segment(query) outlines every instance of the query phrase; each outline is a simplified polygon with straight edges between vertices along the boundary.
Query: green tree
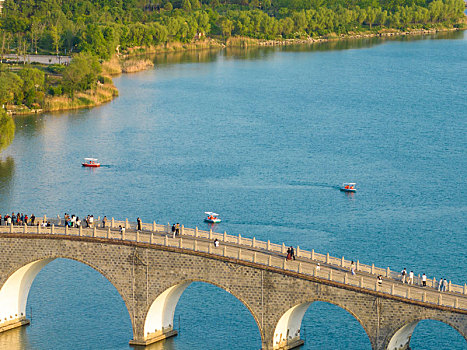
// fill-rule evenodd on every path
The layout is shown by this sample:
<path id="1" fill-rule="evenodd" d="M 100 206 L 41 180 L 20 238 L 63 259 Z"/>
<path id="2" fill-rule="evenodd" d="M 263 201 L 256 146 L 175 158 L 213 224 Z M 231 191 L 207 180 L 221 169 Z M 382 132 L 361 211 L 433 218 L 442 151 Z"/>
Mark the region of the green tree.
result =
<path id="1" fill-rule="evenodd" d="M 234 29 L 234 25 L 232 21 L 225 17 L 222 17 L 220 21 L 220 26 L 224 37 L 230 37 L 231 35 L 232 30 Z"/>
<path id="2" fill-rule="evenodd" d="M 381 9 L 377 8 L 367 8 L 366 13 L 366 22 L 369 24 L 370 28 L 371 30 L 372 28 L 372 26 L 375 22 L 378 16 L 381 11 Z"/>
<path id="3" fill-rule="evenodd" d="M 39 19 L 35 18 L 32 23 L 30 30 L 32 42 L 35 54 L 37 54 L 37 43 L 45 28 L 45 23 L 41 22 Z"/>
<path id="4" fill-rule="evenodd" d="M 55 26 L 52 26 L 50 30 L 50 34 L 52 39 L 54 48 L 57 56 L 58 56 L 59 50 L 60 39 L 60 35 L 58 27 L 54 25 Z"/>
<path id="5" fill-rule="evenodd" d="M 63 73 L 62 84 L 66 93 L 73 97 L 75 91 L 83 91 L 91 89 L 95 87 L 97 83 L 97 78 L 102 69 L 97 57 L 87 52 L 83 52 L 74 56 L 72 60 Z"/>
<path id="6" fill-rule="evenodd" d="M 22 91 L 24 96 L 24 102 L 27 106 L 32 107 L 34 103 L 41 104 L 43 101 L 44 93 L 43 93 L 45 81 L 45 76 L 44 72 L 36 68 L 25 67 L 17 73 L 23 81 Z"/>
<path id="7" fill-rule="evenodd" d="M 182 0 L 182 9 L 188 12 L 189 10 L 190 12 L 192 8 L 190 0 Z"/>
<path id="8" fill-rule="evenodd" d="M 16 74 L 12 72 L 0 72 L 0 108 L 7 104 L 13 104 L 15 100 L 19 99 L 22 100 L 23 98 L 22 92 L 23 80 Z"/>

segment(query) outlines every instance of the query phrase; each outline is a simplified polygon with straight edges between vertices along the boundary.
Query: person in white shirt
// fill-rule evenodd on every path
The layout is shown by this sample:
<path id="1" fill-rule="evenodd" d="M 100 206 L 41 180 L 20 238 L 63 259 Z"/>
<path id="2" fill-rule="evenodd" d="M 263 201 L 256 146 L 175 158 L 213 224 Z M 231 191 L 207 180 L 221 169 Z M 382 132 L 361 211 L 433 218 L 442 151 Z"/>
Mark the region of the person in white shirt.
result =
<path id="1" fill-rule="evenodd" d="M 410 271 L 409 275 L 409 279 L 408 284 L 413 284 L 414 276 L 414 275 L 413 271 Z"/>
<path id="2" fill-rule="evenodd" d="M 353 275 L 357 274 L 355 272 L 355 264 L 353 260 L 351 263 L 350 269 L 351 271 L 352 276 Z"/>
<path id="3" fill-rule="evenodd" d="M 214 245 L 215 247 L 219 247 L 219 242 L 217 238 L 214 240 Z"/>
<path id="4" fill-rule="evenodd" d="M 401 272 L 401 279 L 402 283 L 405 283 L 406 282 L 407 272 L 405 267 Z"/>
<path id="5" fill-rule="evenodd" d="M 427 278 L 425 274 L 426 273 L 423 273 L 422 278 L 422 286 L 424 287 L 426 286 Z"/>

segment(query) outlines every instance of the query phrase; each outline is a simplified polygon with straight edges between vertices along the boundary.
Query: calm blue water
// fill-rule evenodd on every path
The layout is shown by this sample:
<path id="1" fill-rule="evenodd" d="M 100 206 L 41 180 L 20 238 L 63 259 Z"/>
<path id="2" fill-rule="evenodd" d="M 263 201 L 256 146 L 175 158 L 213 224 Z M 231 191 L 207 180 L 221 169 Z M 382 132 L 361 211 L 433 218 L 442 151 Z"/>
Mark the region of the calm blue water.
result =
<path id="1" fill-rule="evenodd" d="M 203 211 L 212 210 L 221 213 L 224 220 L 215 230 L 295 245 L 397 270 L 407 269 L 459 283 L 467 282 L 467 208 L 465 178 L 467 166 L 467 33 L 457 33 L 424 40 L 355 41 L 310 47 L 180 54 L 156 58 L 157 69 L 114 79 L 121 97 L 106 105 L 91 110 L 18 118 L 15 142 L 0 156 L 0 213 L 15 211 L 51 215 L 67 213 L 102 215 L 159 222 L 178 222 L 203 228 Z M 128 313 L 116 290 L 97 272 L 76 262 L 56 259 L 37 276 L 29 294 L 28 311 L 32 326 L 0 335 L 0 349 L 127 349 L 132 335 Z M 151 349 L 259 349 L 261 345 L 257 326 L 245 307 L 231 295 L 213 286 L 195 283 L 183 294 L 176 311 L 175 322 L 181 335 Z M 327 303 L 314 303 L 303 320 L 306 343 L 303 349 L 371 349 L 363 328 L 350 314 Z M 422 321 L 416 329 L 411 344 L 413 349 L 467 349 L 465 340 L 447 325 L 434 321 Z M 346 181 L 357 181 L 359 192 L 353 196 L 339 192 L 335 186 Z M 94 170 L 81 168 L 81 159 L 90 156 L 98 157 L 105 166 Z"/>

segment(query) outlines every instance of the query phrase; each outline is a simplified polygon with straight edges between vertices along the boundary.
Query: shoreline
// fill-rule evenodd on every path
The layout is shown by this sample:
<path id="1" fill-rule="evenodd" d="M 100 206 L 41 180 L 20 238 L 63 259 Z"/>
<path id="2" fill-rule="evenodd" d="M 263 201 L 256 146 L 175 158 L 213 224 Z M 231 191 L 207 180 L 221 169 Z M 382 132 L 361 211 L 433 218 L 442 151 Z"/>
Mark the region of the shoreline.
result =
<path id="1" fill-rule="evenodd" d="M 381 38 L 396 37 L 433 35 L 439 33 L 462 31 L 466 30 L 466 28 L 456 28 L 423 29 L 417 29 L 404 31 L 388 29 L 376 32 L 366 32 L 343 34 L 338 35 L 336 34 L 332 34 L 315 38 L 311 37 L 304 39 L 293 39 L 275 40 L 253 39 L 240 37 L 232 38 L 235 41 L 245 39 L 246 45 L 252 40 L 256 40 L 256 46 L 278 46 L 301 45 L 320 43 L 324 43 L 334 41 L 358 39 L 371 38 Z M 239 45 L 227 45 L 227 47 L 235 47 Z"/>
<path id="2" fill-rule="evenodd" d="M 102 62 L 104 75 L 111 77 L 148 70 L 154 67 L 154 63 L 146 58 L 137 58 L 142 56 L 181 52 L 209 50 L 213 49 L 238 48 L 273 47 L 316 44 L 337 41 L 371 38 L 408 37 L 429 35 L 466 30 L 467 28 L 460 28 L 453 27 L 449 28 L 417 29 L 404 31 L 391 29 L 343 34 L 339 35 L 335 34 L 313 38 L 297 39 L 270 40 L 245 37 L 230 37 L 224 42 L 217 39 L 210 38 L 185 44 L 178 42 L 146 47 L 133 47 L 126 53 L 118 53 L 109 60 Z M 50 98 L 46 103 L 46 108 L 33 110 L 29 109 L 25 110 L 17 106 L 7 113 L 13 116 L 40 114 L 51 112 L 57 112 L 96 107 L 109 102 L 119 95 L 118 90 L 112 82 L 98 86 L 95 91 L 88 91 L 81 93 L 74 99 L 64 96 Z"/>

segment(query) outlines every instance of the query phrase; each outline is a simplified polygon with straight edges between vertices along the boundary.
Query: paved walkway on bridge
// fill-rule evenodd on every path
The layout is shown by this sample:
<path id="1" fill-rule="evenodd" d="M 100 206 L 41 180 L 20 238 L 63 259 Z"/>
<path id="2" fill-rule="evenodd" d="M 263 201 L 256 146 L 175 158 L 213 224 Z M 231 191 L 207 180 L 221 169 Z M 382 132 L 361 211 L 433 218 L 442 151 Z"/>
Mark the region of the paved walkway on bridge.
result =
<path id="1" fill-rule="evenodd" d="M 68 235 L 129 241 L 139 243 L 164 245 L 169 247 L 210 254 L 215 258 L 219 259 L 223 258 L 234 259 L 240 263 L 251 263 L 264 265 L 276 269 L 282 269 L 287 273 L 292 273 L 334 282 L 371 291 L 419 302 L 463 309 L 467 309 L 466 287 L 456 286 L 455 291 L 440 292 L 435 288 L 404 284 L 400 281 L 400 274 L 392 271 L 379 269 L 365 265 L 361 265 L 355 277 L 349 271 L 350 262 L 316 253 L 313 260 L 305 255 L 310 253 L 297 248 L 297 258 L 293 261 L 286 261 L 285 246 L 275 245 L 238 236 L 234 236 L 212 232 L 182 228 L 180 236 L 173 237 L 169 225 L 143 224 L 143 231 L 136 231 L 136 223 L 111 220 L 113 228 L 108 227 L 104 228 L 68 229 L 63 226 L 60 219 L 54 219 L 54 227 L 36 229 L 42 233 L 64 234 Z M 2 232 L 12 230 L 16 232 L 34 232 L 36 228 L 18 226 L 11 228 L 4 226 Z M 376 276 L 386 272 L 383 276 L 383 284 L 378 286 Z M 216 237 L 219 241 L 221 246 L 215 248 L 213 242 Z M 122 234 L 118 226 L 127 227 Z M 318 261 L 321 266 L 317 271 Z M 95 225 L 100 224 L 99 219 Z"/>

